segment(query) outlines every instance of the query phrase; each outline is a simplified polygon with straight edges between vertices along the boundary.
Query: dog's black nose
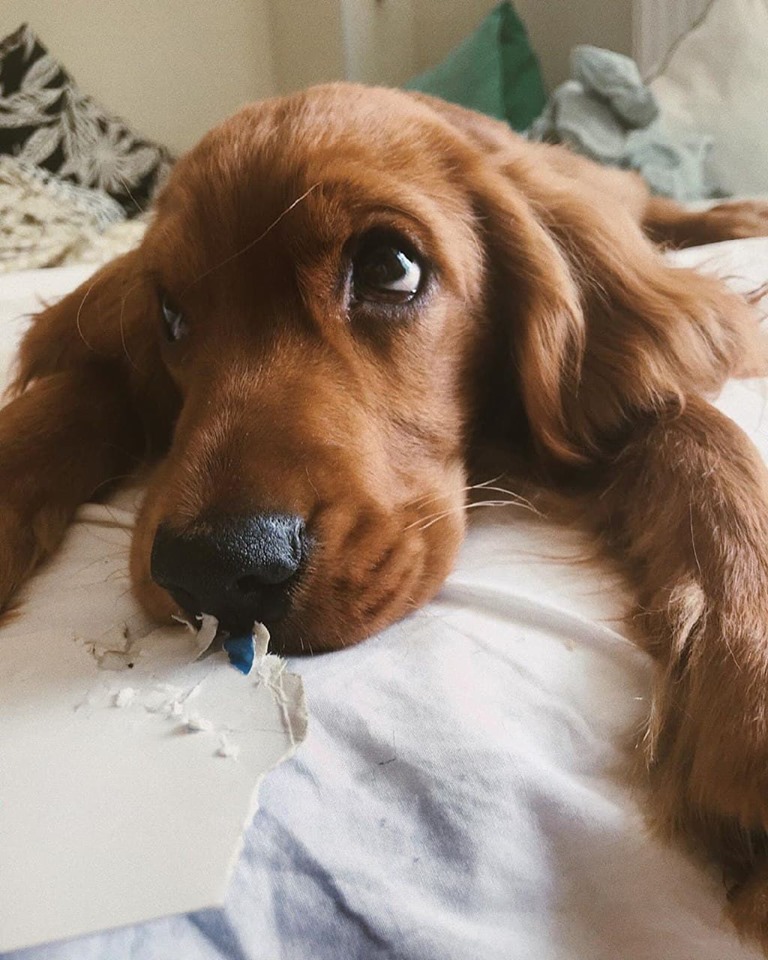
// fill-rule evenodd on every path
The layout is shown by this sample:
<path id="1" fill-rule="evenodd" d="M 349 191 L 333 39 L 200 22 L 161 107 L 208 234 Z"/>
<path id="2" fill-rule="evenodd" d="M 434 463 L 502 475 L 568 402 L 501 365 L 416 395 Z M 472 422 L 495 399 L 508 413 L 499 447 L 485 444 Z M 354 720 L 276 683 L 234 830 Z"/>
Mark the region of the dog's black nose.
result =
<path id="1" fill-rule="evenodd" d="M 301 565 L 308 548 L 304 523 L 301 517 L 275 514 L 225 519 L 206 523 L 191 532 L 175 532 L 165 524 L 159 527 L 154 540 L 151 558 L 151 575 L 153 580 L 169 592 L 189 615 L 212 614 L 229 633 L 248 632 L 257 620 L 268 624 L 286 615 L 290 604 L 291 589 L 297 582 Z"/>

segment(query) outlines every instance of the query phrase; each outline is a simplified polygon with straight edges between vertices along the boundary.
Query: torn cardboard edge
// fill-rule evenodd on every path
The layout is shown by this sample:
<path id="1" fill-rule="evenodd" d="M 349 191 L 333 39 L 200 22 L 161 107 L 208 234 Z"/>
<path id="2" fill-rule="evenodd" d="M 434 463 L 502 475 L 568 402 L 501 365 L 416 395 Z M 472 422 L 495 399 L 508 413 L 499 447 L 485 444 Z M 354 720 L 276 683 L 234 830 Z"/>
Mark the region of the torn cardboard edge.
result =
<path id="1" fill-rule="evenodd" d="M 0 953 L 175 914 L 223 905 L 230 874 L 242 847 L 243 832 L 258 808 L 258 789 L 264 775 L 293 753 L 306 734 L 307 718 L 301 679 L 287 671 L 286 662 L 268 652 L 268 633 L 256 628 L 249 639 L 253 660 L 248 674 L 232 668 L 227 650 L 214 650 L 201 661 L 200 636 L 169 627 L 135 640 L 119 625 L 93 641 L 76 637 L 72 632 L 40 632 L 0 638 L 0 771 L 13 771 L 7 779 L 0 777 L 0 843 L 4 849 L 0 879 Z"/>
<path id="2" fill-rule="evenodd" d="M 219 622 L 215 616 L 203 613 L 194 619 L 201 624 L 197 628 L 191 621 L 179 616 L 172 616 L 175 621 L 186 626 L 195 635 L 199 652 L 197 659 L 204 659 L 212 653 L 223 650 L 227 653 L 230 663 L 246 675 L 251 671 L 253 664 L 267 656 L 270 639 L 269 631 L 264 624 L 255 621 L 250 634 L 242 635 L 231 635 L 220 631 Z"/>

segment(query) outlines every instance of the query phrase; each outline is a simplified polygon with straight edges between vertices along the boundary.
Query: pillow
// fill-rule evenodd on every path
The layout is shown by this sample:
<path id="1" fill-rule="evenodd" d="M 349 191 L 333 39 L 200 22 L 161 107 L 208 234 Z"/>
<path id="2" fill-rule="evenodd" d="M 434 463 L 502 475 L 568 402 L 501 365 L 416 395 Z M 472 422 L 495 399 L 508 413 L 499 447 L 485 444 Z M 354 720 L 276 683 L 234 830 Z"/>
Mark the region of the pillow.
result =
<path id="1" fill-rule="evenodd" d="M 547 100 L 537 58 L 530 46 L 525 28 L 510 2 L 504 1 L 489 14 L 476 30 L 448 55 L 444 61 L 405 84 L 406 88 L 430 94 L 508 122 L 515 130 L 525 130 L 542 111 Z"/>
<path id="2" fill-rule="evenodd" d="M 112 198 L 101 192 L 77 186 L 60 180 L 41 168 L 27 165 L 10 156 L 0 156 L 0 274 L 82 262 L 104 262 L 128 250 L 139 242 L 146 227 L 143 216 L 127 220 L 124 209 Z"/>
<path id="3" fill-rule="evenodd" d="M 658 100 L 668 127 L 677 126 L 684 132 L 698 131 L 712 135 L 714 143 L 710 159 L 712 179 L 728 194 L 768 193 L 768 128 L 766 109 L 768 102 L 768 0 L 713 0 L 704 17 L 674 48 L 666 64 L 650 85 Z"/>
<path id="4" fill-rule="evenodd" d="M 0 42 L 0 154 L 10 154 L 26 164 L 34 164 L 81 186 L 100 189 L 108 193 L 132 216 L 145 208 L 153 193 L 170 168 L 171 157 L 165 148 L 138 137 L 124 122 L 109 114 L 90 97 L 82 93 L 60 63 L 50 55 L 26 23 Z"/>

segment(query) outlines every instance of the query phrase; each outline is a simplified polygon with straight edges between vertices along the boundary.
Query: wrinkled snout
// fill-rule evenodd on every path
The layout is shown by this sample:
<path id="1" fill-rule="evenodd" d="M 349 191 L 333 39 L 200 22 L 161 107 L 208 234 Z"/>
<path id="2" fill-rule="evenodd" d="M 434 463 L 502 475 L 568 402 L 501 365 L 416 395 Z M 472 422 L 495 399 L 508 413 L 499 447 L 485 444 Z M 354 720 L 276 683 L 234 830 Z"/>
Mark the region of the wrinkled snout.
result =
<path id="1" fill-rule="evenodd" d="M 215 616 L 226 631 L 239 634 L 249 632 L 256 620 L 268 624 L 286 617 L 309 550 L 309 544 L 303 519 L 297 516 L 272 513 L 246 517 L 226 517 L 198 524 L 191 530 L 176 531 L 163 523 L 156 532 L 151 553 L 151 576 L 155 583 L 164 588 L 191 617 L 205 613 Z"/>

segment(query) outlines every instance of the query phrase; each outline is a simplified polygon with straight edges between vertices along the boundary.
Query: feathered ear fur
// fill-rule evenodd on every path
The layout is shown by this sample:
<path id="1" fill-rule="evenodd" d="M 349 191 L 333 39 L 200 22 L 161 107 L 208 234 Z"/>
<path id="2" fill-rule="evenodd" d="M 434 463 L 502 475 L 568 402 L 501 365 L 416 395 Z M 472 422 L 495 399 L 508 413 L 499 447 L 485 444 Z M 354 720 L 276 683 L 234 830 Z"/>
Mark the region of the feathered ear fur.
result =
<path id="1" fill-rule="evenodd" d="M 637 419 L 682 410 L 686 396 L 716 391 L 727 377 L 765 370 L 766 354 L 752 309 L 742 298 L 728 291 L 720 281 L 669 265 L 640 228 L 650 202 L 641 180 L 624 171 L 600 168 L 561 148 L 534 144 L 512 134 L 504 124 L 424 95 L 415 95 L 460 134 L 470 184 L 486 239 L 497 321 L 508 336 L 511 364 L 508 379 L 519 390 L 536 446 L 549 459 L 575 463 L 602 458 Z M 676 217 L 686 219 L 681 207 Z"/>
<path id="2" fill-rule="evenodd" d="M 22 393 L 34 382 L 59 373 L 72 373 L 98 368 L 111 371 L 109 380 L 114 391 L 122 391 L 144 423 L 151 446 L 162 445 L 175 415 L 176 401 L 175 390 L 159 358 L 156 342 L 159 318 L 156 294 L 141 268 L 139 250 L 127 253 L 106 265 L 74 291 L 36 316 L 21 345 L 15 378 L 10 389 L 11 395 Z"/>
<path id="3" fill-rule="evenodd" d="M 153 322 L 146 285 L 136 267 L 137 254 L 129 254 L 104 268 L 72 294 L 39 313 L 21 345 L 13 398 L 0 412 L 0 610 L 38 562 L 56 548 L 76 507 L 100 488 L 131 471 L 149 449 L 162 443 L 157 413 L 150 408 L 163 394 L 165 381 L 151 355 L 152 336 L 146 336 L 146 324 Z"/>
<path id="4" fill-rule="evenodd" d="M 521 160 L 501 161 L 497 155 L 478 167 L 473 184 L 486 235 L 498 320 L 507 330 L 516 379 L 535 443 L 550 458 L 573 462 L 594 460 L 609 453 L 637 418 L 681 411 L 686 396 L 716 391 L 728 376 L 745 372 L 757 356 L 765 358 L 754 315 L 748 304 L 717 281 L 690 270 L 671 267 L 642 233 L 636 222 L 615 204 L 607 205 L 590 187 Z"/>
<path id="5" fill-rule="evenodd" d="M 131 327 L 135 326 L 144 305 L 136 303 L 141 295 L 132 268 L 136 259 L 135 253 L 130 253 L 109 263 L 75 290 L 37 315 L 21 345 L 13 391 L 21 392 L 34 380 L 94 362 L 128 360 L 128 340 L 133 339 Z"/>

